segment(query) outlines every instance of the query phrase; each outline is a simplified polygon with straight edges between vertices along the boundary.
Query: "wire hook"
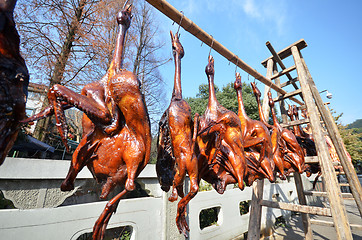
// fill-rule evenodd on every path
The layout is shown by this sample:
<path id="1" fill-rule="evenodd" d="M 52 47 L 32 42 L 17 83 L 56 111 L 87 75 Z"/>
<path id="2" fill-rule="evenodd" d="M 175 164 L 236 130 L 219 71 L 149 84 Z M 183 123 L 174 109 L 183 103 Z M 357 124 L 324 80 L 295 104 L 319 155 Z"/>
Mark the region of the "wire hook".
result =
<path id="1" fill-rule="evenodd" d="M 178 33 L 179 35 L 179 30 L 183 19 L 184 15 L 183 11 L 180 11 L 181 14 L 182 12 L 182 14 L 179 24 L 176 34 L 177 36 L 178 34 L 178 38 L 179 37 Z"/>
<path id="2" fill-rule="evenodd" d="M 124 4 L 122 9 L 126 9 L 125 8 L 129 0 L 126 0 Z M 131 3 L 130 6 L 128 8 L 132 5 Z M 128 10 L 128 9 L 127 8 L 127 10 Z"/>
<path id="3" fill-rule="evenodd" d="M 236 63 L 235 74 L 236 76 L 238 64 L 238 56 L 236 56 L 236 61 L 237 59 Z"/>
<path id="4" fill-rule="evenodd" d="M 210 36 L 212 37 L 212 41 L 210 46 L 209 55 L 208 55 L 210 58 L 211 51 L 213 46 L 214 40 L 213 36 L 211 34 Z"/>

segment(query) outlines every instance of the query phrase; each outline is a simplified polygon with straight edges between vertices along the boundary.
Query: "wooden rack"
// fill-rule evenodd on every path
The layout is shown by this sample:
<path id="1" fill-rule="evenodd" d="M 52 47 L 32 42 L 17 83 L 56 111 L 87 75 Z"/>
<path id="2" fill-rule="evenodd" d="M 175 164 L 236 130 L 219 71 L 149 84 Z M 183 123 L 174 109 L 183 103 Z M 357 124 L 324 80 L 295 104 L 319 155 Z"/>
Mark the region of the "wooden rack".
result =
<path id="1" fill-rule="evenodd" d="M 327 191 L 323 193 L 305 192 L 303 188 L 300 174 L 294 174 L 298 196 L 299 204 L 295 204 L 276 202 L 263 200 L 263 192 L 264 180 L 259 180 L 253 184 L 253 189 L 248 236 L 249 240 L 259 239 L 260 235 L 260 230 L 261 212 L 262 206 L 278 208 L 293 211 L 301 212 L 303 221 L 305 235 L 307 240 L 313 239 L 309 214 L 315 214 L 333 217 L 333 222 L 312 222 L 315 224 L 332 225 L 336 228 L 338 239 L 352 239 L 351 227 L 347 218 L 346 212 L 342 196 L 323 134 L 321 122 L 325 125 L 335 147 L 346 175 L 354 198 L 362 217 L 362 189 L 352 164 L 348 160 L 342 144 L 342 140 L 337 127 L 331 114 L 325 107 L 304 60 L 304 59 L 299 51 L 308 46 L 303 39 L 296 42 L 277 53 L 268 41 L 266 44 L 272 55 L 261 63 L 267 68 L 266 78 L 217 41 L 211 36 L 176 9 L 165 0 L 146 0 L 146 1 L 197 38 L 256 79 L 265 84 L 263 104 L 263 111 L 265 116 L 269 115 L 268 97 L 266 95 L 270 88 L 276 91 L 278 96 L 275 100 L 280 102 L 281 111 L 284 127 L 303 124 L 310 123 L 315 141 L 318 154 L 318 161 L 321 166 L 324 182 Z M 288 123 L 284 100 L 287 98 L 300 105 L 298 109 L 306 108 L 310 118 Z M 307 206 L 305 194 L 313 195 L 328 196 L 330 203 L 330 208 L 326 208 Z M 286 68 L 282 60 L 293 55 L 295 66 Z M 282 88 L 291 84 L 296 90 L 289 93 Z M 279 77 L 285 75 L 289 80 L 281 84 Z M 298 77 L 292 79 L 290 72 L 296 70 Z M 316 158 L 307 158 L 308 161 L 316 162 Z M 278 73 L 277 66 L 277 62 L 282 70 Z M 302 100 L 295 98 L 298 94 Z M 300 88 L 296 85 L 299 81 Z M 360 226 L 351 226 L 353 227 L 360 228 Z"/>
<path id="2" fill-rule="evenodd" d="M 362 217 L 362 189 L 352 163 L 348 159 L 338 129 L 330 112 L 325 106 L 317 89 L 305 62 L 300 52 L 300 45 L 307 46 L 303 39 L 277 53 L 269 42 L 265 43 L 272 54 L 273 55 L 261 63 L 267 68 L 267 78 L 274 79 L 276 85 L 282 88 L 292 84 L 296 90 L 290 93 L 282 94 L 278 92 L 278 97 L 273 100 L 280 101 L 280 107 L 284 127 L 310 123 L 318 155 L 318 161 L 321 167 L 326 192 L 304 191 L 300 174 L 294 173 L 296 187 L 298 195 L 299 204 L 293 204 L 263 200 L 263 180 L 257 181 L 253 186 L 253 190 L 248 235 L 248 239 L 259 239 L 260 235 L 260 223 L 262 206 L 266 207 L 270 207 L 299 212 L 302 214 L 302 218 L 306 240 L 313 239 L 313 235 L 311 227 L 311 223 L 327 226 L 334 226 L 337 233 L 338 239 L 352 239 L 351 227 L 361 229 L 361 225 L 350 225 L 347 216 L 343 201 L 343 197 L 354 197 Z M 352 194 L 341 194 L 340 187 L 332 163 L 324 136 L 322 124 L 323 123 L 335 147 L 348 181 Z M 285 106 L 284 99 L 300 94 L 301 92 L 304 103 L 299 108 L 307 108 L 309 118 L 288 123 Z M 329 197 L 330 208 L 326 208 L 307 206 L 306 195 Z M 269 107 L 267 101 L 267 92 L 271 89 L 266 84 L 264 92 L 263 111 L 265 116 L 269 116 Z M 310 220 L 309 214 L 325 216 L 329 216 L 333 218 L 333 222 Z M 295 65 L 287 69 L 281 60 L 290 56 L 293 56 Z M 279 77 L 284 75 L 288 76 L 288 81 L 284 83 L 280 83 Z M 292 78 L 288 72 L 296 69 L 297 73 L 297 78 Z M 316 158 L 306 157 L 306 163 L 316 163 Z M 276 62 L 282 68 L 282 72 L 278 72 Z M 299 81 L 300 88 L 296 85 Z"/>

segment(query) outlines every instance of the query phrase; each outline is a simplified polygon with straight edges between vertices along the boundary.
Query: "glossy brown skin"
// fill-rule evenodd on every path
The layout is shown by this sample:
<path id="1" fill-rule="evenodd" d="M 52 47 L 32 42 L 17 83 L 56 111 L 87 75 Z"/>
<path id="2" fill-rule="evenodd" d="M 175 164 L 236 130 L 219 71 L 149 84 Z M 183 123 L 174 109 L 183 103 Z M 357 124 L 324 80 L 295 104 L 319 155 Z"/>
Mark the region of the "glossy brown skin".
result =
<path id="1" fill-rule="evenodd" d="M 20 38 L 16 29 L 13 14 L 16 2 L 16 0 L 0 0 L 0 87 L 0 165 L 2 164 L 13 145 L 17 137 L 20 127 L 19 121 L 23 120 L 25 117 L 25 108 L 29 76 L 25 62 L 20 53 L 19 44 L 20 46 Z"/>
<path id="2" fill-rule="evenodd" d="M 296 120 L 295 119 L 294 114 L 294 110 L 292 105 L 289 105 L 288 109 L 287 114 L 291 120 L 292 121 Z M 295 125 L 293 127 L 293 133 L 297 136 L 301 137 L 301 134 L 299 126 Z"/>
<path id="3" fill-rule="evenodd" d="M 211 55 L 205 70 L 209 83 L 209 101 L 205 113 L 200 118 L 198 122 L 199 126 L 195 149 L 195 153 L 198 158 L 200 175 L 203 179 L 212 184 L 219 193 L 223 192 L 227 184 L 237 182 L 240 189 L 244 190 L 244 178 L 247 172 L 247 167 L 242 142 L 241 143 L 242 135 L 240 125 L 240 120 L 235 113 L 223 107 L 216 99 L 214 83 L 214 61 Z"/>
<path id="4" fill-rule="evenodd" d="M 112 62 L 106 74 L 100 81 L 89 84 L 84 87 L 81 94 L 76 93 L 63 86 L 57 85 L 50 89 L 48 95 L 50 106 L 39 114 L 28 119 L 28 121 L 55 114 L 59 131 L 63 137 L 63 141 L 66 145 L 65 133 L 66 125 L 64 114 L 64 109 L 75 107 L 84 112 L 83 125 L 83 138 L 74 153 L 68 175 L 60 187 L 64 191 L 73 189 L 76 176 L 83 167 L 87 166 L 97 181 L 103 183 L 101 198 L 105 198 L 118 184 L 125 185 L 125 190 L 120 193 L 109 202 L 94 226 L 93 233 L 93 239 L 103 239 L 107 224 L 111 216 L 116 209 L 121 197 L 135 188 L 134 180 L 146 165 L 150 157 L 151 141 L 150 123 L 146 106 L 140 88 L 140 83 L 137 77 L 131 72 L 122 69 L 122 56 L 125 35 L 131 21 L 131 8 L 129 7 L 118 14 L 117 19 L 120 29 Z"/>
<path id="5" fill-rule="evenodd" d="M 301 146 L 304 152 L 305 156 L 316 156 L 317 154 L 315 145 L 313 139 L 312 139 L 310 134 L 306 133 L 299 125 L 297 126 L 293 126 L 294 133 L 300 146 Z M 298 111 L 296 105 L 289 105 L 288 111 L 288 115 L 291 120 L 291 121 L 298 120 L 299 120 L 299 116 Z"/>
<path id="6" fill-rule="evenodd" d="M 181 79 L 181 59 L 184 55 L 184 50 L 179 40 L 179 36 L 170 32 L 171 36 L 173 55 L 175 63 L 175 68 L 174 87 L 170 105 L 163 115 L 161 122 L 159 131 L 158 150 L 158 160 L 156 164 L 157 175 L 163 190 L 168 191 L 172 183 L 172 193 L 168 200 L 173 201 L 177 200 L 178 195 L 182 198 L 178 204 L 178 209 L 176 219 L 176 223 L 179 230 L 186 237 L 189 230 L 186 220 L 186 206 L 191 199 L 197 194 L 199 188 L 198 181 L 198 166 L 196 157 L 193 153 L 193 142 L 192 138 L 193 132 L 193 125 L 191 115 L 191 109 L 188 103 L 182 98 Z M 183 184 L 185 179 L 186 173 L 190 176 L 190 192 L 184 197 L 183 188 Z"/>
<path id="7" fill-rule="evenodd" d="M 304 153 L 297 140 L 294 134 L 286 128 L 282 128 L 279 123 L 274 110 L 274 102 L 272 96 L 270 92 L 268 92 L 269 104 L 273 118 L 273 122 L 276 130 L 280 132 L 280 138 L 278 141 L 280 149 L 281 154 L 283 157 L 283 161 L 284 169 L 278 168 L 281 174 L 286 170 L 285 176 L 292 172 L 296 171 L 303 174 L 304 168 Z"/>
<path id="8" fill-rule="evenodd" d="M 272 149 L 273 155 L 273 160 L 277 168 L 276 170 L 279 170 L 279 177 L 282 179 L 286 179 L 284 171 L 284 162 L 283 155 L 281 151 L 279 143 L 280 139 L 281 132 L 277 130 L 277 127 L 269 124 L 265 118 L 264 113 L 263 114 L 260 98 L 261 94 L 259 90 L 256 86 L 255 83 L 251 83 L 254 95 L 255 95 L 257 101 L 260 120 L 269 130 L 271 135 L 271 142 L 273 150 Z"/>
<path id="9" fill-rule="evenodd" d="M 241 123 L 242 141 L 244 149 L 248 162 L 249 170 L 253 167 L 258 171 L 255 173 L 247 173 L 253 175 L 254 179 L 259 179 L 268 178 L 271 182 L 275 181 L 274 171 L 275 165 L 273 159 L 273 151 L 270 134 L 266 126 L 262 122 L 249 118 L 246 113 L 243 102 L 242 95 L 242 86 L 241 77 L 239 73 L 236 74 L 236 79 L 234 83 L 234 87 L 237 93 L 239 109 L 238 110 L 238 115 Z"/>

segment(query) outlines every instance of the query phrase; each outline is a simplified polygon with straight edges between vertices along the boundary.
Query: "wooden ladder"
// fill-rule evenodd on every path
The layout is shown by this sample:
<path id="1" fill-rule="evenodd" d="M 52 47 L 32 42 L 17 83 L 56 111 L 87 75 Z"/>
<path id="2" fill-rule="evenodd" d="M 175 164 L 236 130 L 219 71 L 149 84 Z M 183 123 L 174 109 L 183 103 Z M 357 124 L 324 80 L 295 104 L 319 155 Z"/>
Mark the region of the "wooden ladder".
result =
<path id="1" fill-rule="evenodd" d="M 336 230 L 338 239 L 352 239 L 351 227 L 361 228 L 362 226 L 358 225 L 350 225 L 343 200 L 343 195 L 340 189 L 324 136 L 322 124 L 323 123 L 335 147 L 348 181 L 355 202 L 362 217 L 362 189 L 356 173 L 344 150 L 343 142 L 333 118 L 329 110 L 324 106 L 323 102 L 300 51 L 308 45 L 303 39 L 298 41 L 277 53 L 268 41 L 266 44 L 272 55 L 261 63 L 267 68 L 266 77 L 274 81 L 277 86 L 282 88 L 292 84 L 295 90 L 289 93 L 283 94 L 279 94 L 274 100 L 280 102 L 280 106 L 283 123 L 283 127 L 310 123 L 318 155 L 317 157 L 306 157 L 306 163 L 310 163 L 318 161 L 321 167 L 324 185 L 327 192 L 304 191 L 300 174 L 294 173 L 295 182 L 299 201 L 299 204 L 284 203 L 275 201 L 263 200 L 263 192 L 264 180 L 257 180 L 253 185 L 253 189 L 252 200 L 250 210 L 250 217 L 248 233 L 248 240 L 260 239 L 261 213 L 262 207 L 270 207 L 299 212 L 301 213 L 305 236 L 305 240 L 313 239 L 313 235 L 311 227 L 311 223 L 327 226 L 334 226 Z M 287 98 L 301 105 L 300 108 L 306 108 L 310 118 L 296 121 L 288 122 L 284 99 L 288 99 Z M 311 206 L 307 206 L 306 195 L 321 196 L 326 196 L 329 200 L 329 208 Z M 263 103 L 263 112 L 265 116 L 269 116 L 269 110 L 267 92 L 271 89 L 266 84 L 265 89 Z M 308 214 L 313 214 L 333 217 L 333 222 L 311 220 Z M 291 67 L 286 68 L 282 60 L 292 55 L 295 65 Z M 280 83 L 279 77 L 285 75 L 288 79 L 285 83 Z M 293 79 L 289 73 L 295 69 L 297 72 L 297 77 Z M 302 102 L 295 98 L 297 95 L 301 96 Z M 277 62 L 282 70 L 278 73 L 277 66 Z M 299 82 L 300 87 L 296 84 Z"/>

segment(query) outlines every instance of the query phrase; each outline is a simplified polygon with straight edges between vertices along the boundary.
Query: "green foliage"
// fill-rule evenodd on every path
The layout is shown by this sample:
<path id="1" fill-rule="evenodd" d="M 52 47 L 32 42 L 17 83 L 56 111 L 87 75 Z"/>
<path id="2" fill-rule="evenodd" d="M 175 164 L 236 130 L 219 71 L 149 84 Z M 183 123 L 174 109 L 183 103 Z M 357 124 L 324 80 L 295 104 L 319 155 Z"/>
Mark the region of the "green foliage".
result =
<path id="1" fill-rule="evenodd" d="M 205 191 L 209 191 L 213 189 L 213 188 L 211 184 L 207 182 L 202 179 L 201 180 L 199 184 L 199 192 Z"/>
<path id="2" fill-rule="evenodd" d="M 156 164 L 157 160 L 157 145 L 158 137 L 156 134 L 156 136 L 152 138 L 151 146 L 151 150 L 149 164 Z M 157 130 L 158 132 L 158 129 Z"/>
<path id="3" fill-rule="evenodd" d="M 217 99 L 221 105 L 230 110 L 236 113 L 238 112 L 238 104 L 236 92 L 234 88 L 234 83 L 229 83 L 221 89 L 223 91 L 219 91 L 219 87 L 215 86 L 215 91 Z M 208 102 L 209 92 L 207 84 L 201 84 L 199 87 L 199 93 L 197 93 L 196 97 L 190 97 L 185 99 L 189 104 L 191 108 L 193 117 L 196 112 L 201 115 L 205 112 Z M 244 105 L 246 112 L 250 118 L 255 119 L 259 119 L 257 104 L 251 88 L 247 83 L 243 83 L 243 97 Z"/>
<path id="4" fill-rule="evenodd" d="M 350 155 L 352 159 L 352 162 L 357 172 L 362 172 L 362 128 L 353 128 L 353 126 L 359 127 L 361 122 L 362 124 L 362 119 L 359 119 L 354 122 L 353 123 L 346 126 L 342 125 L 339 120 L 343 114 L 343 113 L 336 115 L 334 118 L 337 124 L 340 134 L 342 138 L 347 151 Z M 334 116 L 336 113 L 332 108 L 331 112 Z"/>
<path id="5" fill-rule="evenodd" d="M 351 129 L 356 128 L 354 129 L 359 129 L 359 132 L 362 132 L 362 119 L 358 119 L 356 120 L 352 123 L 348 125 L 347 124 L 347 129 Z"/>
<path id="6" fill-rule="evenodd" d="M 132 235 L 132 227 L 130 226 L 124 226 L 120 227 L 107 229 L 105 233 L 104 240 L 130 240 Z M 92 236 L 93 233 L 85 233 L 83 234 L 76 239 L 78 240 L 89 240 L 93 239 Z"/>
<path id="7" fill-rule="evenodd" d="M 362 164 L 362 132 L 359 132 L 358 129 L 348 129 L 346 126 L 338 125 L 341 136 L 343 138 L 344 144 L 348 153 L 351 155 L 352 161 L 355 166 Z"/>
<path id="8" fill-rule="evenodd" d="M 11 200 L 6 199 L 3 194 L 1 190 L 0 192 L 0 209 L 14 209 L 15 207 Z"/>
<path id="9" fill-rule="evenodd" d="M 278 217 L 275 219 L 275 221 L 274 226 L 277 227 L 287 227 L 286 221 L 284 217 L 282 216 Z"/>
<path id="10" fill-rule="evenodd" d="M 240 214 L 241 215 L 247 214 L 249 212 L 250 200 L 246 201 L 240 202 L 239 206 Z"/>
<path id="11" fill-rule="evenodd" d="M 206 227 L 217 224 L 219 211 L 221 209 L 218 207 L 212 207 L 214 208 L 205 209 L 201 211 L 199 216 L 200 228 L 201 230 Z"/>

